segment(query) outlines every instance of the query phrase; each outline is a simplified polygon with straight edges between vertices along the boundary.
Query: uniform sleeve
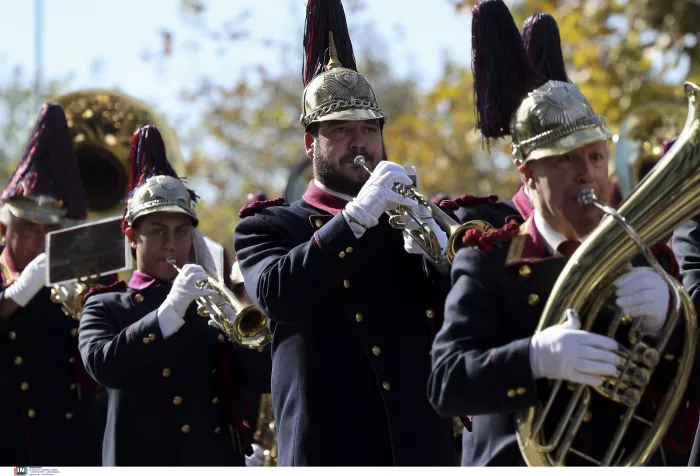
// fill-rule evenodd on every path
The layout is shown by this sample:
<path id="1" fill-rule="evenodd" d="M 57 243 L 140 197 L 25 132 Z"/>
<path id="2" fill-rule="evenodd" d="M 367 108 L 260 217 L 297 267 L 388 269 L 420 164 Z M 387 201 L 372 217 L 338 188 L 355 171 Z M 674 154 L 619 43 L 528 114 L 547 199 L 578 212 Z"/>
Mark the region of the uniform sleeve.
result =
<path id="1" fill-rule="evenodd" d="M 503 268 L 503 262 L 474 249 L 463 249 L 457 254 L 452 273 L 453 287 L 446 300 L 445 321 L 433 344 L 433 369 L 428 382 L 428 397 L 438 413 L 445 417 L 480 414 L 512 412 L 538 404 L 539 400 L 536 383 L 532 375 L 529 360 L 530 337 L 508 342 L 506 338 L 508 322 L 519 316 L 505 316 L 499 303 L 505 298 L 499 287 L 499 270 Z"/>
<path id="2" fill-rule="evenodd" d="M 105 387 L 119 389 L 137 385 L 140 379 L 134 377 L 144 372 L 166 344 L 159 327 L 156 310 L 150 312 L 134 323 L 123 329 L 116 324 L 113 313 L 106 301 L 104 295 L 95 295 L 88 298 L 82 311 L 79 329 L 79 350 L 87 371 L 94 380 Z"/>
<path id="3" fill-rule="evenodd" d="M 365 271 L 373 250 L 366 233 L 362 238 L 357 239 L 341 214 L 335 216 L 314 233 L 310 240 L 300 244 L 294 241 L 288 226 L 281 218 L 270 214 L 267 209 L 259 214 L 242 219 L 235 229 L 234 244 L 247 291 L 255 303 L 272 320 L 283 323 L 302 323 L 316 315 L 323 300 L 314 297 L 337 292 L 356 271 Z"/>

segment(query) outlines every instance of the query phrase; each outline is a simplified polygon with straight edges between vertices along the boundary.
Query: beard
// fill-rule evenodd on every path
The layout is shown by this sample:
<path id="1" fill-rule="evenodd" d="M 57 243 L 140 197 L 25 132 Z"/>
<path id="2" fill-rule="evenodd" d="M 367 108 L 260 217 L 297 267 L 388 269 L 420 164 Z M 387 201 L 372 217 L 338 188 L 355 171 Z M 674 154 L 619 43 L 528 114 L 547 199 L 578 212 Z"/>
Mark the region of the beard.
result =
<path id="1" fill-rule="evenodd" d="M 313 165 L 314 177 L 331 190 L 355 197 L 359 192 L 370 175 L 364 173 L 360 179 L 343 175 L 339 169 L 341 164 L 347 161 L 352 161 L 358 155 L 363 155 L 368 161 L 376 165 L 374 157 L 365 150 L 356 151 L 352 151 L 341 157 L 337 164 L 323 154 L 319 147 L 314 147 Z"/>

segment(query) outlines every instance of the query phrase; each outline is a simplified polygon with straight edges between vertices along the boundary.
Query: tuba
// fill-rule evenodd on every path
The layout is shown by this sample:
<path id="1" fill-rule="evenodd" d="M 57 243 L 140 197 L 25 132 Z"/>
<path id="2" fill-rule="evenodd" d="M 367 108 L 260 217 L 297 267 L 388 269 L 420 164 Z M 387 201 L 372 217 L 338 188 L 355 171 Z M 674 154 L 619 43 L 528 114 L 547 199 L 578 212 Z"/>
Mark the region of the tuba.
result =
<path id="1" fill-rule="evenodd" d="M 483 232 L 493 231 L 493 226 L 482 220 L 473 220 L 463 224 L 459 223 L 442 210 L 414 186 L 408 186 L 398 183 L 392 189 L 397 193 L 415 201 L 428 210 L 429 216 L 421 217 L 410 208 L 402 206 L 393 212 L 388 212 L 390 226 L 397 229 L 405 229 L 406 225 L 402 216 L 406 214 L 418 224 L 419 228 L 415 230 L 408 230 L 409 235 L 425 252 L 430 258 L 438 264 L 442 263 L 443 250 L 435 233 L 428 224 L 426 220 L 433 219 L 448 237 L 448 242 L 444 251 L 448 261 L 451 265 L 458 251 L 463 247 L 462 240 L 465 233 L 471 229 L 477 229 Z M 354 160 L 355 166 L 364 168 L 367 173 L 371 175 L 371 171 L 365 164 L 365 158 L 361 155 L 357 155 Z"/>
<path id="2" fill-rule="evenodd" d="M 684 88 L 690 105 L 684 128 L 673 146 L 616 211 L 598 202 L 592 190 L 584 190 L 580 202 L 602 208 L 607 215 L 571 258 L 557 280 L 539 321 L 537 332 L 560 323 L 568 316 L 580 317 L 583 330 L 591 330 L 606 299 L 614 288 L 613 283 L 641 251 L 653 267 L 666 281 L 671 292 L 671 308 L 664 327 L 654 341 L 650 340 L 633 321 L 619 312 L 607 326 L 607 335 L 614 338 L 618 330 L 629 326 L 628 339 L 631 348 L 621 347 L 623 360 L 620 374 L 595 387 L 558 381 L 550 382 L 550 395 L 543 405 L 520 412 L 517 416 L 517 437 L 524 460 L 531 466 L 552 466 L 563 465 L 568 454 L 574 454 L 596 465 L 642 466 L 660 445 L 681 402 L 691 370 L 696 346 L 696 318 L 694 305 L 685 289 L 662 269 L 646 245 L 666 238 L 671 230 L 696 215 L 700 201 L 700 189 L 697 185 L 700 167 L 700 109 L 696 106 L 700 96 L 700 87 L 686 82 Z M 675 326 L 679 321 L 683 327 L 684 336 L 682 352 L 678 358 L 676 372 L 652 419 L 638 415 L 637 410 L 655 368 L 664 355 L 665 346 Z M 587 455 L 573 447 L 581 424 L 594 415 L 596 398 L 602 398 L 619 404 L 620 421 L 602 457 Z M 644 429 L 634 440 L 635 446 L 626 451 L 620 451 L 621 443 L 633 423 L 643 425 Z M 553 402 L 558 395 L 567 403 L 563 415 L 550 415 Z M 548 417 L 552 420 L 554 430 L 545 435 L 544 427 Z"/>
<path id="3" fill-rule="evenodd" d="M 52 100 L 64 108 L 75 151 L 78 166 L 87 197 L 90 219 L 102 218 L 117 214 L 122 214 L 124 208 L 122 202 L 126 194 L 128 184 L 129 152 L 132 136 L 135 130 L 147 124 L 154 124 L 160 131 L 166 146 L 168 160 L 176 170 L 185 166 L 176 137 L 173 131 L 153 109 L 144 103 L 121 92 L 104 90 L 81 90 L 58 97 Z"/>
<path id="4" fill-rule="evenodd" d="M 221 331 L 232 341 L 248 349 L 261 349 L 271 341 L 272 336 L 268 326 L 269 320 L 255 305 L 244 305 L 227 289 L 225 285 L 207 272 L 208 278 L 199 280 L 196 284 L 199 289 L 210 289 L 216 292 L 222 300 L 221 304 L 210 297 L 197 297 L 198 315 L 205 317 L 210 317 Z M 175 258 L 171 256 L 165 261 L 179 272 L 182 270 L 177 266 Z M 225 306 L 234 312 L 235 317 L 231 318 L 225 311 Z"/>

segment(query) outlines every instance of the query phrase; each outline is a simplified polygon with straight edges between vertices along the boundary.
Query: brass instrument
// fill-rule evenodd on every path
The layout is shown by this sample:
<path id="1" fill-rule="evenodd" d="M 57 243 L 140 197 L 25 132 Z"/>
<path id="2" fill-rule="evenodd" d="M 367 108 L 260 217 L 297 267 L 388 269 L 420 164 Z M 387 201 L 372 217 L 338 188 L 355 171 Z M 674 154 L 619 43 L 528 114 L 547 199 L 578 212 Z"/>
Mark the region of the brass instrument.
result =
<path id="1" fill-rule="evenodd" d="M 86 192 L 90 219 L 102 218 L 122 213 L 124 206 L 121 202 L 126 195 L 128 183 L 129 153 L 132 135 L 138 128 L 148 124 L 154 124 L 160 131 L 166 146 L 168 160 L 176 170 L 185 166 L 174 132 L 160 116 L 148 105 L 126 94 L 116 91 L 94 89 L 76 91 L 51 100 L 64 108 L 82 181 Z"/>
<path id="2" fill-rule="evenodd" d="M 529 465 L 540 466 L 564 465 L 566 455 L 571 453 L 597 465 L 639 466 L 644 464 L 662 442 L 683 396 L 691 370 L 696 346 L 696 315 L 692 300 L 682 286 L 659 266 L 645 243 L 653 243 L 666 238 L 670 231 L 697 214 L 700 203 L 700 189 L 697 185 L 700 172 L 700 110 L 696 107 L 700 96 L 700 88 L 691 83 L 685 83 L 685 92 L 689 101 L 689 109 L 685 125 L 676 143 L 620 207 L 618 212 L 599 203 L 592 190 L 583 190 L 580 202 L 602 208 L 607 215 L 571 258 L 557 280 L 540 319 L 537 332 L 560 323 L 567 316 L 581 316 L 582 329 L 591 330 L 606 298 L 614 291 L 613 281 L 628 267 L 631 260 L 641 252 L 668 284 L 673 305 L 664 327 L 652 342 L 639 327 L 639 320 L 633 321 L 619 312 L 609 325 L 607 335 L 613 338 L 620 327 L 633 322 L 627 335 L 631 348 L 622 350 L 623 363 L 619 377 L 606 380 L 597 387 L 575 384 L 567 385 L 571 393 L 564 415 L 553 416 L 556 426 L 550 435 L 544 435 L 545 422 L 555 398 L 567 389 L 562 381 L 552 381 L 549 398 L 543 405 L 518 413 L 517 436 L 523 457 Z M 582 453 L 573 447 L 580 426 L 590 414 L 597 397 L 620 403 L 620 422 L 601 460 Z M 677 359 L 677 371 L 651 421 L 635 413 L 675 326 L 681 318 L 684 334 L 682 353 Z M 632 422 L 648 426 L 635 441 L 637 445 L 625 452 L 617 451 Z"/>
<path id="3" fill-rule="evenodd" d="M 60 304 L 65 315 L 70 316 L 79 321 L 83 306 L 83 301 L 85 294 L 94 286 L 94 282 L 89 276 L 70 283 L 52 286 L 50 299 L 53 303 Z"/>
<path id="4" fill-rule="evenodd" d="M 256 431 L 254 437 L 255 441 L 259 442 L 264 450 L 264 459 L 263 466 L 277 466 L 278 455 L 277 442 L 277 435 L 271 394 L 265 394 L 260 397 L 259 411 Z"/>
<path id="5" fill-rule="evenodd" d="M 255 305 L 243 305 L 224 284 L 207 273 L 208 278 L 198 280 L 196 284 L 199 289 L 210 289 L 216 292 L 223 301 L 219 303 L 210 297 L 197 297 L 198 315 L 205 317 L 210 317 L 221 331 L 232 341 L 248 349 L 261 349 L 271 341 L 272 336 L 268 326 L 268 319 Z M 182 271 L 177 265 L 176 258 L 171 256 L 165 261 L 179 272 Z M 234 313 L 233 319 L 224 311 L 226 306 Z"/>
<path id="6" fill-rule="evenodd" d="M 652 102 L 636 108 L 622 121 L 615 147 L 614 166 L 611 171 L 617 178 L 620 195 L 622 199 L 627 198 L 638 183 L 653 168 L 663 155 L 664 141 L 677 136 L 682 131 L 687 112 L 686 108 L 682 103 L 668 102 Z"/>
<path id="7" fill-rule="evenodd" d="M 419 229 L 407 231 L 411 237 L 426 253 L 436 263 L 441 264 L 443 260 L 443 251 L 435 233 L 425 221 L 432 218 L 447 235 L 448 239 L 445 252 L 447 260 L 451 264 L 458 251 L 463 247 L 462 238 L 469 229 L 478 229 L 483 232 L 493 230 L 493 226 L 482 220 L 473 220 L 463 224 L 459 223 L 443 211 L 415 187 L 397 183 L 392 187 L 396 193 L 413 200 L 427 209 L 431 216 L 426 217 L 420 217 L 409 207 L 400 206 L 397 210 L 388 212 L 390 225 L 397 229 L 405 229 L 406 225 L 402 218 L 403 213 L 407 215 L 419 225 Z M 364 168 L 367 173 L 372 173 L 365 164 L 365 158 L 361 155 L 357 155 L 353 161 L 355 166 Z"/>

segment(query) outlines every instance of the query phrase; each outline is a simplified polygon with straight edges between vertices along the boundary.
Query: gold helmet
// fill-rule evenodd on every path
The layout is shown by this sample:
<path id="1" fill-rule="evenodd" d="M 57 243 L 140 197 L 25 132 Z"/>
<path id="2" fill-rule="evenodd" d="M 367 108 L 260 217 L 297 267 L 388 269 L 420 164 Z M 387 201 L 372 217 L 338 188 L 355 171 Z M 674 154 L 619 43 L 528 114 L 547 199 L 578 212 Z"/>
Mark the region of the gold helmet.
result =
<path id="1" fill-rule="evenodd" d="M 612 138 L 603 118 L 596 114 L 577 86 L 569 82 L 555 80 L 547 76 L 549 67 L 538 71 L 527 51 L 520 33 L 507 6 L 500 0 L 480 0 L 473 9 L 472 22 L 472 61 L 476 102 L 477 122 L 483 137 L 488 140 L 511 135 L 513 156 L 521 166 L 529 161 L 563 154 L 588 144 Z M 526 26 L 524 37 L 527 43 L 533 34 Z"/>
<path id="2" fill-rule="evenodd" d="M 349 121 L 362 120 L 379 120 L 382 124 L 386 119 L 385 111 L 378 102 L 372 86 L 366 78 L 357 71 L 343 8 L 340 0 L 309 0 L 307 4 L 305 32 L 304 37 L 304 61 L 303 76 L 305 88 L 302 99 L 302 113 L 300 121 L 306 130 L 313 123 L 335 120 Z"/>

